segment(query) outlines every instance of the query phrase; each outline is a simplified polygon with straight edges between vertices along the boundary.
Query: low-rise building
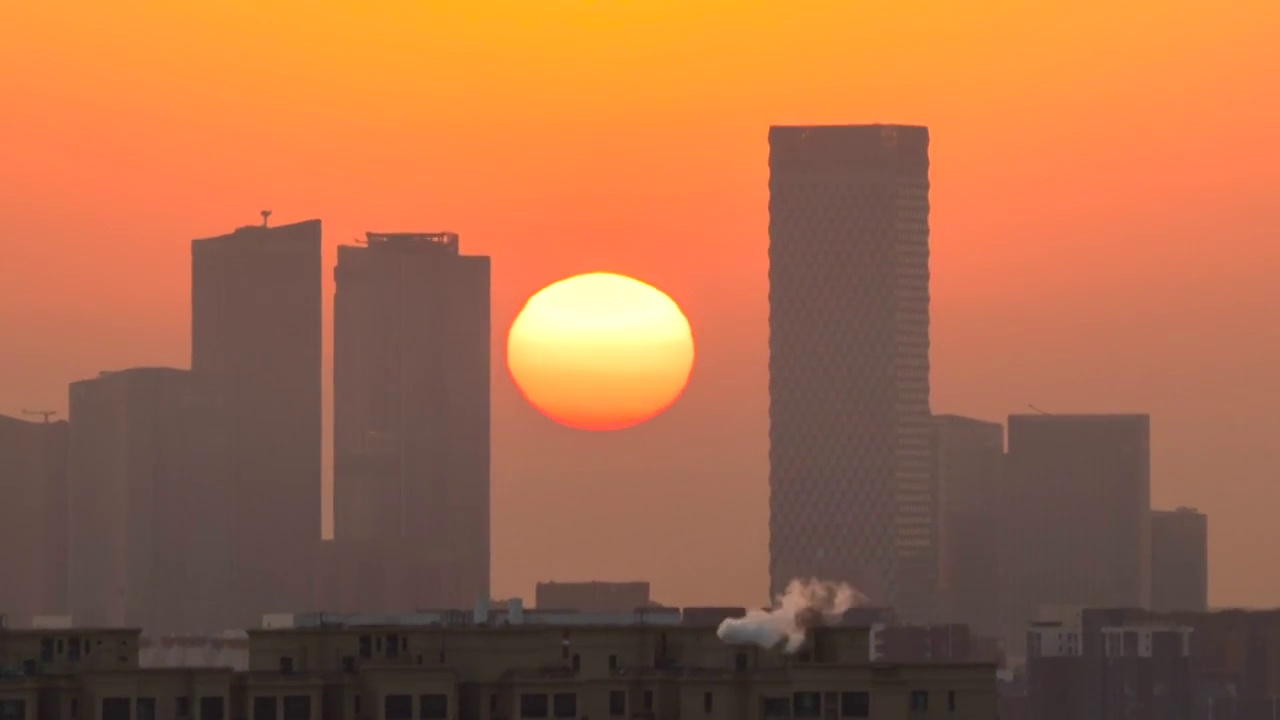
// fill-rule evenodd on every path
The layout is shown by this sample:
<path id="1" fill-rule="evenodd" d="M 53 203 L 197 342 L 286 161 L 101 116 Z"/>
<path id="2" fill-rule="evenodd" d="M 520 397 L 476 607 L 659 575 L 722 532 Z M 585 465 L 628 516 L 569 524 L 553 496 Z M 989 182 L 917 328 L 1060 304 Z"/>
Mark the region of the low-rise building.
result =
<path id="1" fill-rule="evenodd" d="M 0 631 L 0 662 L 8 671 L 0 680 L 0 719 L 11 720 L 519 720 L 531 719 L 770 720 L 777 718 L 840 718 L 990 720 L 996 713 L 995 665 L 950 663 L 894 664 L 870 662 L 868 628 L 841 626 L 812 630 L 804 649 L 793 655 L 763 648 L 728 645 L 717 639 L 715 625 L 638 612 L 624 622 L 614 614 L 593 623 L 589 614 L 548 617 L 464 612 L 452 617 L 436 614 L 388 619 L 311 615 L 249 633 L 249 669 L 140 668 L 138 631 L 77 629 Z"/>

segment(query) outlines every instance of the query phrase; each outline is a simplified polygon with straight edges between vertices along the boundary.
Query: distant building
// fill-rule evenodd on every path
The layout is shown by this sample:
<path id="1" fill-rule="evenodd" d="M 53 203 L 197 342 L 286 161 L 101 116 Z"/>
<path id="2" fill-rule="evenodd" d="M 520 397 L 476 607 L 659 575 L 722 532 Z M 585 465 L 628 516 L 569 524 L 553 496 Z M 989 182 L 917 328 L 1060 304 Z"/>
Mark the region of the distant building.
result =
<path id="1" fill-rule="evenodd" d="M 209 632 L 227 627 L 237 619 L 228 614 L 234 561 L 232 518 L 245 511 L 244 498 L 231 495 L 227 480 L 231 459 L 227 421 L 220 399 L 206 379 L 190 371 L 167 368 L 139 368 L 107 373 L 70 385 L 69 515 L 70 521 L 70 611 L 77 624 L 136 627 L 160 634 Z"/>
<path id="2" fill-rule="evenodd" d="M 1111 607 L 1148 607 L 1151 577 L 1149 439 L 1149 420 L 1147 415 L 1012 415 L 1008 424 L 1008 463 L 1010 499 L 1009 616 L 1025 620 L 1039 617 L 1042 608 L 1057 606 Z"/>
<path id="3" fill-rule="evenodd" d="M 537 582 L 535 593 L 535 607 L 550 609 L 573 609 L 585 612 L 604 612 L 631 611 L 652 606 L 649 582 L 553 582 Z"/>
<path id="4" fill-rule="evenodd" d="M 365 245 L 339 247 L 335 279 L 334 320 L 334 534 L 342 561 L 355 575 L 343 582 L 361 595 L 362 609 L 387 611 L 442 606 L 463 607 L 490 595 L 490 258 L 460 254 L 458 236 L 452 233 L 368 233 Z"/>
<path id="5" fill-rule="evenodd" d="M 708 720 L 764 720 L 769 718 L 941 717 L 957 720 L 992 720 L 996 711 L 995 668 L 987 664 L 938 662 L 922 665 L 874 664 L 868 661 L 868 631 L 860 628 L 824 628 L 811 632 L 804 661 L 760 648 L 727 645 L 716 639 L 714 625 L 682 625 L 677 609 L 675 624 L 644 624 L 635 616 L 603 624 L 460 623 L 451 625 L 364 625 L 345 621 L 248 632 L 248 671 L 190 666 L 141 667 L 142 642 L 136 630 L 73 629 L 0 632 L 0 658 L 27 676 L 0 682 L 0 711 L 7 718 L 81 717 L 120 720 L 135 718 L 263 719 L 366 718 L 445 720 L 452 718 L 704 718 Z"/>
<path id="6" fill-rule="evenodd" d="M 4 499 L 0 503 L 0 522 L 6 541 L 0 548 L 0 612 L 11 626 L 27 625 L 36 616 L 66 612 L 67 606 L 67 474 L 69 427 L 66 421 L 36 423 L 0 415 L 0 490 Z"/>
<path id="7" fill-rule="evenodd" d="M 1208 516 L 1193 509 L 1183 507 L 1173 511 L 1152 511 L 1151 518 L 1152 567 L 1151 582 L 1151 608 L 1160 612 L 1204 612 L 1208 610 Z"/>
<path id="8" fill-rule="evenodd" d="M 321 222 L 313 220 L 288 225 L 243 227 L 230 234 L 192 241 L 192 369 L 210 377 L 232 420 L 232 490 L 244 507 L 235 513 L 236 569 L 234 601 L 238 615 L 247 619 L 272 611 L 312 605 L 312 554 L 321 535 L 321 361 L 322 343 L 321 296 Z"/>
<path id="9" fill-rule="evenodd" d="M 979 635 L 994 637 L 1004 634 L 1004 609 L 1001 604 L 1004 594 L 1004 551 L 1010 541 L 1008 534 L 1010 507 L 1004 480 L 1004 428 L 1000 424 L 954 415 L 935 415 L 934 420 L 934 452 L 938 499 L 939 570 L 940 614 L 951 622 L 970 624 Z M 1025 627 L 1023 618 L 1016 623 L 1018 631 Z"/>
<path id="10" fill-rule="evenodd" d="M 929 389 L 929 134 L 927 128 L 897 125 L 771 127 L 769 131 L 770 439 L 770 595 L 779 595 L 791 579 L 813 577 L 853 583 L 875 603 L 892 605 L 908 622 L 931 618 L 936 608 L 937 580 L 936 498 L 933 491 Z"/>

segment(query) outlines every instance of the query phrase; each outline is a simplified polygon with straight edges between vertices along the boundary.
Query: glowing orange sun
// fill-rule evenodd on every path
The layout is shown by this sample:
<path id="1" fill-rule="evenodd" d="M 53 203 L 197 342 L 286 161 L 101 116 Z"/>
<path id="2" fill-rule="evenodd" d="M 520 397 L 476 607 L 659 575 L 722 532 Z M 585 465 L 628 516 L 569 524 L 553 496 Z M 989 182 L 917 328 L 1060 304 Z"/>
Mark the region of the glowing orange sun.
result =
<path id="1" fill-rule="evenodd" d="M 679 398 L 687 384 L 694 362 L 694 343 L 689 322 L 677 304 L 663 292 L 639 280 L 616 274 L 599 272 L 575 276 L 553 283 L 532 296 L 514 320 L 507 338 L 507 366 L 516 385 L 531 405 L 553 420 L 567 426 L 586 430 L 617 430 L 640 424 L 663 412 Z"/>

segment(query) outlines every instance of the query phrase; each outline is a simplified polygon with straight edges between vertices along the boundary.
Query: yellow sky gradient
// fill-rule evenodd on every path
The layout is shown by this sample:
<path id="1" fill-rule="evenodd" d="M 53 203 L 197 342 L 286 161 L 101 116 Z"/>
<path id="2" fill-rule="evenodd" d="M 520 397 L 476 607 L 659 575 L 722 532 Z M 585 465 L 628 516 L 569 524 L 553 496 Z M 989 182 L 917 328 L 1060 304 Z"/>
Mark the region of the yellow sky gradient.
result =
<path id="1" fill-rule="evenodd" d="M 38 406 L 66 411 L 66 383 L 111 368 L 189 362 L 189 240 L 256 222 L 262 208 L 278 223 L 322 216 L 329 264 L 337 246 L 367 230 L 457 230 L 465 251 L 494 256 L 494 590 L 528 595 L 536 579 L 651 579 L 660 600 L 678 603 L 759 603 L 767 585 L 767 126 L 772 123 L 904 122 L 932 129 L 933 408 L 995 419 L 1033 404 L 1051 411 L 1149 411 L 1153 417 L 1153 498 L 1158 505 L 1193 504 L 1210 513 L 1213 604 L 1280 605 L 1280 575 L 1261 557 L 1280 542 L 1276 422 L 1280 245 L 1280 91 L 1280 4 L 1272 0 L 1022 0 L 739 0 L 417 0 L 91 1 L 0 2 L 0 413 Z M 585 434 L 550 424 L 521 400 L 501 362 L 506 329 L 528 295 L 555 279 L 600 269 L 643 277 L 673 296 L 698 330 L 698 364 L 683 400 L 656 420 L 621 433 Z"/>

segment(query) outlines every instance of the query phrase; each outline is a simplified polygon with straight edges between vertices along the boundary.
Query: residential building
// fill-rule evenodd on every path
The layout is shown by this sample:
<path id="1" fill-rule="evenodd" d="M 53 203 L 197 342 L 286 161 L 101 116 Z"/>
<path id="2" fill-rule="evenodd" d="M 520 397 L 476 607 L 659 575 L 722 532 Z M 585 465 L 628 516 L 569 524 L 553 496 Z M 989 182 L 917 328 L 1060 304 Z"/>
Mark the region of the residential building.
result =
<path id="1" fill-rule="evenodd" d="M 1190 508 L 1182 507 L 1172 511 L 1151 511 L 1151 586 L 1151 608 L 1160 612 L 1204 612 L 1208 610 L 1208 523 L 1206 515 Z"/>
<path id="2" fill-rule="evenodd" d="M 365 244 L 339 247 L 335 279 L 334 320 L 334 480 L 335 538 L 343 566 L 359 574 L 360 609 L 390 611 L 426 607 L 461 607 L 490 596 L 490 258 L 461 255 L 457 233 L 367 233 Z"/>
<path id="3" fill-rule="evenodd" d="M 650 584 L 646 582 L 551 582 L 538 582 L 535 591 L 535 604 L 536 608 L 559 609 L 574 609 L 585 612 L 627 612 L 655 605 L 650 598 Z"/>
<path id="4" fill-rule="evenodd" d="M 66 613 L 67 607 L 68 518 L 67 477 L 69 426 L 66 421 L 36 423 L 0 415 L 0 491 L 5 495 L 0 507 L 0 526 L 8 539 L 0 549 L 0 610 L 10 624 L 17 626 L 28 624 L 38 615 Z"/>
<path id="5" fill-rule="evenodd" d="M 236 569 L 234 609 L 246 624 L 266 612 L 313 605 L 312 556 L 321 535 L 321 356 L 322 346 L 321 293 L 321 224 L 318 219 L 270 228 L 265 225 L 243 227 L 227 235 L 192 241 L 192 369 L 210 377 L 230 416 L 233 466 L 230 487 L 243 504 L 235 511 Z"/>

